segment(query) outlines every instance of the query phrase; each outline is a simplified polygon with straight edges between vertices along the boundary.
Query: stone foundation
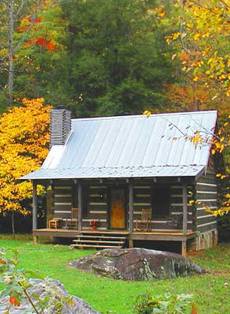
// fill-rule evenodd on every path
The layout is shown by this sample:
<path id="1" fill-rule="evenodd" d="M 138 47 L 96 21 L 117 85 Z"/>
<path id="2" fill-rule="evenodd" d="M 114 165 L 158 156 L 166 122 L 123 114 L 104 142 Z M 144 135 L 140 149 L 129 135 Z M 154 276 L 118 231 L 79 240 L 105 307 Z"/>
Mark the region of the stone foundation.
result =
<path id="1" fill-rule="evenodd" d="M 197 234 L 197 236 L 195 242 L 195 247 L 196 251 L 197 251 L 214 247 L 217 245 L 218 241 L 218 234 L 217 229 L 212 229 L 214 230 L 206 231 L 207 232 Z"/>

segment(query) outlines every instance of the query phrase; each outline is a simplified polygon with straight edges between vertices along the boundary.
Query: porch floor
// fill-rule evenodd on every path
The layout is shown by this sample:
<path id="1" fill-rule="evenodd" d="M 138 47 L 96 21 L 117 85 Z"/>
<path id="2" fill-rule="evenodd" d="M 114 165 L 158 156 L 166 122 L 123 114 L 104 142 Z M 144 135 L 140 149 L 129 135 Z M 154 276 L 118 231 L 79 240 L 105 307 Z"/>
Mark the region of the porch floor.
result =
<path id="1" fill-rule="evenodd" d="M 71 229 L 53 229 L 46 228 L 42 229 L 33 229 L 33 236 L 43 236 L 54 237 L 73 238 L 83 233 L 86 234 L 95 234 L 118 235 L 123 235 L 127 236 L 131 240 L 150 240 L 177 241 L 186 240 L 195 237 L 195 232 L 188 230 L 187 233 L 184 233 L 179 230 L 165 230 L 143 231 L 134 231 L 130 233 L 129 231 L 125 230 L 80 230 L 82 231 Z"/>

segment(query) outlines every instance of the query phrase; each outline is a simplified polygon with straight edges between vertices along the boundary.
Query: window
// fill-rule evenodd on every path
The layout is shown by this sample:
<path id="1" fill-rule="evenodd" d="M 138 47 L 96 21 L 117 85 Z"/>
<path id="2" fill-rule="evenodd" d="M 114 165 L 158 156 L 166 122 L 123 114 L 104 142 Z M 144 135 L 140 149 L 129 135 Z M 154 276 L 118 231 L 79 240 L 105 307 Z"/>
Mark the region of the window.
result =
<path id="1" fill-rule="evenodd" d="M 152 193 L 152 218 L 162 218 L 167 217 L 169 216 L 170 208 L 170 186 L 158 185 L 157 186 L 153 186 Z"/>

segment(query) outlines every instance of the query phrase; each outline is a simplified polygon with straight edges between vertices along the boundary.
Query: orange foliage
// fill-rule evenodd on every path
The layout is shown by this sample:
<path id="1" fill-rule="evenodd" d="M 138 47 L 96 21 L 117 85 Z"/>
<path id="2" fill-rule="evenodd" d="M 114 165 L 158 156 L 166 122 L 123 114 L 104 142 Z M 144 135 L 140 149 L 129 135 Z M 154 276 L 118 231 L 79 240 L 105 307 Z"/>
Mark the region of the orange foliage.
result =
<path id="1" fill-rule="evenodd" d="M 208 107 L 209 99 L 210 95 L 206 89 L 202 87 L 196 87 L 196 89 L 193 88 L 193 86 L 183 86 L 175 84 L 170 84 L 166 86 L 167 94 L 168 99 L 170 100 L 170 104 L 168 110 L 171 111 L 193 111 L 198 109 L 201 110 L 208 109 Z"/>
<path id="2" fill-rule="evenodd" d="M 40 47 L 49 50 L 47 51 L 52 51 L 56 49 L 57 45 L 52 40 L 48 40 L 43 37 L 39 37 L 34 39 L 29 40 L 24 43 L 24 48 L 28 48 L 35 45 L 40 46 Z"/>
<path id="3" fill-rule="evenodd" d="M 37 24 L 41 23 L 42 19 L 41 17 L 37 17 L 31 16 L 33 17 L 29 17 L 28 19 L 31 23 L 36 24 Z"/>
<path id="4" fill-rule="evenodd" d="M 44 37 L 40 37 L 36 39 L 35 38 L 34 43 L 37 45 L 46 49 L 50 51 L 54 50 L 56 48 L 56 44 L 50 40 L 46 40 Z"/>
<path id="5" fill-rule="evenodd" d="M 19 306 L 20 306 L 20 301 L 14 296 L 10 296 L 9 300 L 10 304 L 11 304 L 16 307 Z"/>
<path id="6" fill-rule="evenodd" d="M 25 32 L 27 31 L 31 28 L 33 24 L 38 24 L 42 22 L 42 17 L 28 16 L 25 17 L 24 16 L 20 22 L 20 24 L 17 28 L 17 31 L 20 32 Z"/>
<path id="7" fill-rule="evenodd" d="M 198 314 L 198 311 L 196 306 L 194 305 L 196 304 L 192 304 L 192 309 L 191 314 Z"/>
<path id="8" fill-rule="evenodd" d="M 49 132 L 49 115 L 51 107 L 52 106 L 44 104 L 44 98 L 30 100 L 26 99 L 22 99 L 22 106 L 13 108 L 0 116 L 0 211 L 16 211 L 22 214 L 27 214 L 27 212 L 21 203 L 22 200 L 31 197 L 32 187 L 30 182 L 18 182 L 17 179 L 26 174 L 38 168 L 45 158 L 48 152 Z"/>

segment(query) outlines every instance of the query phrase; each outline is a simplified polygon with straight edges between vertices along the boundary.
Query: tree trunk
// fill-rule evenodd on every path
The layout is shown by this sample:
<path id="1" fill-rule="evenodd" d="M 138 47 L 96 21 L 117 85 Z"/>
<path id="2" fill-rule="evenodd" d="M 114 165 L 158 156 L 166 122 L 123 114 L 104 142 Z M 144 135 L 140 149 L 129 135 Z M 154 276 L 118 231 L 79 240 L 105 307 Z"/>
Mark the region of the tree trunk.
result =
<path id="1" fill-rule="evenodd" d="M 8 101 L 10 106 L 12 105 L 13 101 L 14 77 L 14 42 L 13 38 L 14 30 L 14 0 L 8 0 Z"/>
<path id="2" fill-rule="evenodd" d="M 11 214 L 11 219 L 12 233 L 14 240 L 15 238 L 15 214 L 13 211 Z"/>

